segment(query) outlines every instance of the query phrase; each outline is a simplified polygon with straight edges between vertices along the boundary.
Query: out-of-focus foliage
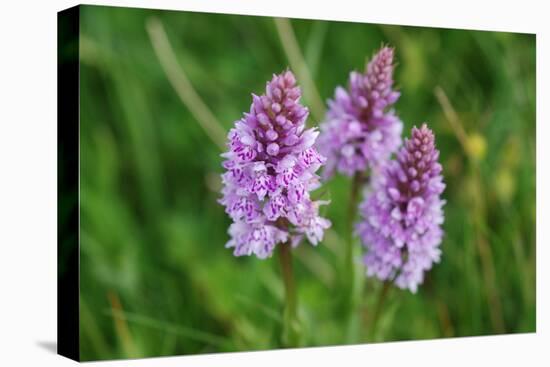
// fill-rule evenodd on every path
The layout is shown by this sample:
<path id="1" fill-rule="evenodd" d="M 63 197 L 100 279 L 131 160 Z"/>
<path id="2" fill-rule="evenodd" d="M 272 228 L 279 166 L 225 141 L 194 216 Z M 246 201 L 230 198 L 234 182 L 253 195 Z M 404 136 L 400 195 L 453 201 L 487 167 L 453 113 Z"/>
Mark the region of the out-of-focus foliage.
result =
<path id="1" fill-rule="evenodd" d="M 81 10 L 81 107 L 80 111 L 81 197 L 81 356 L 85 360 L 279 348 L 283 291 L 277 259 L 235 258 L 225 245 L 229 220 L 219 203 L 220 152 L 177 96 L 160 65 L 146 30 L 146 22 L 153 16 L 162 22 L 180 64 L 198 93 L 227 131 L 249 106 L 252 92 L 261 93 L 269 78 L 289 65 L 272 18 L 84 6 Z M 535 331 L 535 39 L 533 35 L 299 20 L 290 21 L 322 99 L 330 98 L 336 85 L 345 83 L 351 69 L 363 69 L 366 58 L 383 44 L 395 46 L 398 65 L 395 78 L 402 93 L 396 107 L 407 129 L 426 120 L 435 132 L 447 183 L 442 263 L 436 265 L 417 294 L 391 289 L 375 335 L 369 336 L 366 324 L 382 285 L 372 279 L 364 282 L 359 332 L 354 341 L 346 338 L 345 319 L 338 307 L 349 180 L 337 177 L 325 187 L 332 202 L 324 213 L 335 223 L 317 249 L 305 242 L 293 252 L 301 316 L 304 321 L 306 345 L 315 346 L 359 342 L 403 340 Z M 446 112 L 434 91 L 438 86 L 446 94 L 451 110 Z M 466 133 L 462 142 L 451 122 L 453 114 Z M 309 118 L 309 127 L 320 123 Z"/>

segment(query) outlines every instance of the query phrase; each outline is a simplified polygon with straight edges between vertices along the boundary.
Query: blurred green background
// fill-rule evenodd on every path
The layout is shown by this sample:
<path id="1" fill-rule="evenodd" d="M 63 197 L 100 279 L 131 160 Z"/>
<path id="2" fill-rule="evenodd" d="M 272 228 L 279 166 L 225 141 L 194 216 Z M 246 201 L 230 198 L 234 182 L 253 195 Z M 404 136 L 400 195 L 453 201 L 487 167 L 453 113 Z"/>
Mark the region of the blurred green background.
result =
<path id="1" fill-rule="evenodd" d="M 535 331 L 535 35 L 302 20 L 280 21 L 278 28 L 273 18 L 105 7 L 82 6 L 80 51 L 81 247 L 80 272 L 81 359 L 85 360 L 268 349 L 280 347 L 283 290 L 277 259 L 235 258 L 225 246 L 230 220 L 216 201 L 220 196 L 221 151 L 198 122 L 219 121 L 225 131 L 250 108 L 251 92 L 261 94 L 270 76 L 304 59 L 307 70 L 298 64 L 298 82 L 309 72 L 322 102 L 333 95 L 334 87 L 346 83 L 350 70 L 363 70 L 365 61 L 384 43 L 395 47 L 398 65 L 395 80 L 403 95 L 395 106 L 407 130 L 425 120 L 435 130 L 447 185 L 442 261 L 430 273 L 417 294 L 391 289 L 375 335 L 368 335 L 366 322 L 382 286 L 376 280 L 364 280 L 360 309 L 360 329 L 355 339 L 345 339 L 345 317 L 338 306 L 349 179 L 337 178 L 326 185 L 332 201 L 325 214 L 334 222 L 323 243 L 314 248 L 305 242 L 293 252 L 300 311 L 305 329 L 305 344 L 310 346 L 379 341 L 406 340 Z M 163 28 L 178 62 L 169 78 L 158 57 L 170 59 L 168 44 L 162 42 Z M 313 109 L 307 125 L 319 125 L 319 108 Z M 315 96 L 306 87 L 304 103 L 315 105 Z M 288 44 L 294 30 L 299 53 Z M 178 79 L 182 100 L 170 82 Z M 192 98 L 204 100 L 204 106 Z"/>

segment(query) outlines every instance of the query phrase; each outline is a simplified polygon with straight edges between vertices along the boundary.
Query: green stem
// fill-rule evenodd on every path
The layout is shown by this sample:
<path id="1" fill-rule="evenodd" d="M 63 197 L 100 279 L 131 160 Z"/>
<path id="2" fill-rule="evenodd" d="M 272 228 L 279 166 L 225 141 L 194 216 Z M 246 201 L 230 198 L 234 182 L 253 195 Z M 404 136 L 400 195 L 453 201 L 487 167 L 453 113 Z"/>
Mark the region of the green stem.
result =
<path id="1" fill-rule="evenodd" d="M 358 300 L 358 291 L 354 258 L 354 243 L 353 228 L 357 212 L 359 196 L 360 190 L 364 181 L 364 177 L 362 173 L 356 173 L 353 178 L 351 186 L 350 194 L 347 211 L 346 244 L 344 258 L 344 288 L 346 292 L 344 299 L 345 305 L 345 311 L 348 319 L 347 336 L 348 342 L 354 342 L 354 336 L 357 330 L 357 318 L 356 311 Z"/>
<path id="2" fill-rule="evenodd" d="M 349 266 L 353 264 L 353 225 L 354 223 L 358 205 L 358 196 L 359 192 L 362 182 L 362 173 L 356 173 L 353 178 L 348 205 L 347 211 L 347 215 L 348 225 L 347 232 L 348 238 L 346 252 L 346 260 Z"/>
<path id="3" fill-rule="evenodd" d="M 277 246 L 279 250 L 279 257 L 281 268 L 281 272 L 285 290 L 285 303 L 283 315 L 283 325 L 282 342 L 285 347 L 298 347 L 300 344 L 301 329 L 297 313 L 297 303 L 296 290 L 293 273 L 291 249 L 291 246 L 288 242 Z"/>
<path id="4" fill-rule="evenodd" d="M 377 328 L 383 305 L 389 291 L 391 285 L 391 281 L 385 281 L 383 285 L 376 304 L 370 328 L 370 340 L 373 340 L 376 335 Z"/>

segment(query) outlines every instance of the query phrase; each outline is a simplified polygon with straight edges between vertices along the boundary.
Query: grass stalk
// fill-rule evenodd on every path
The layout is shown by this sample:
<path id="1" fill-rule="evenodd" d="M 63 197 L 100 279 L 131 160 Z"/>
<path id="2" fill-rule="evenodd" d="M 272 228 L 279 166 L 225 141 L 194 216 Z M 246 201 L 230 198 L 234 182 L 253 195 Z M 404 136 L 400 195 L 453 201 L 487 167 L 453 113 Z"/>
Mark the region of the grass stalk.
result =
<path id="1" fill-rule="evenodd" d="M 177 93 L 183 103 L 189 110 L 202 128 L 208 136 L 221 150 L 225 150 L 226 131 L 195 90 L 184 71 L 180 66 L 178 62 L 174 51 L 169 41 L 163 26 L 161 22 L 156 18 L 150 18 L 146 24 L 146 28 L 155 53 L 169 81 Z"/>
<path id="2" fill-rule="evenodd" d="M 217 335 L 197 329 L 174 324 L 174 323 L 159 320 L 143 315 L 116 309 L 106 310 L 107 314 L 112 317 L 115 321 L 120 320 L 126 323 L 130 323 L 141 326 L 161 331 L 167 334 L 179 336 L 193 341 L 200 342 L 217 347 L 232 346 L 232 341 L 228 338 Z"/>
<path id="3" fill-rule="evenodd" d="M 138 358 L 139 356 L 136 348 L 128 325 L 125 319 L 119 318 L 114 319 L 116 333 L 121 341 L 124 352 L 127 358 Z M 124 313 L 120 299 L 116 293 L 112 291 L 107 293 L 109 302 L 113 313 Z"/>
<path id="4" fill-rule="evenodd" d="M 470 145 L 470 139 L 449 99 L 444 91 L 441 87 L 437 86 L 434 91 L 434 93 L 457 139 L 461 145 L 470 163 L 475 190 L 471 193 L 470 197 L 474 215 L 472 217 L 475 234 L 474 234 L 476 246 L 480 260 L 485 290 L 487 297 L 487 304 L 492 326 L 495 332 L 502 333 L 505 331 L 505 327 L 501 301 L 498 293 L 498 289 L 496 279 L 496 272 L 493 258 L 492 249 L 485 233 L 487 213 L 486 209 L 484 205 L 486 194 L 483 187 L 478 157 L 474 154 Z"/>
<path id="5" fill-rule="evenodd" d="M 275 25 L 283 48 L 291 67 L 296 74 L 299 81 L 303 88 L 304 96 L 311 107 L 311 111 L 314 117 L 317 121 L 321 121 L 324 117 L 325 109 L 323 101 L 316 87 L 306 61 L 298 43 L 293 29 L 290 20 L 286 18 L 274 18 Z"/>

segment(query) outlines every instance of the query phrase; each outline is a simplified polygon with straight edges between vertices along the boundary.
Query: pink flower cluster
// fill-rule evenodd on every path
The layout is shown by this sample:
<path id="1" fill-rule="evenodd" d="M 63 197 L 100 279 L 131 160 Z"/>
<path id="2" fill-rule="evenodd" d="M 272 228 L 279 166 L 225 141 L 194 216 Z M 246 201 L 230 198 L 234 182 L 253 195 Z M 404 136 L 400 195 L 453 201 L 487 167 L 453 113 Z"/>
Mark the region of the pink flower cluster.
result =
<path id="1" fill-rule="evenodd" d="M 397 160 L 387 162 L 374 177 L 371 189 L 360 206 L 361 220 L 356 229 L 367 251 L 364 259 L 368 276 L 374 276 L 385 281 L 394 281 L 397 286 L 415 292 L 424 279 L 424 273 L 431 268 L 434 263 L 439 261 L 441 253 L 439 246 L 443 235 L 441 226 L 444 220 L 442 208 L 445 203 L 440 197 L 445 187 L 441 173 L 443 168 L 438 162 L 439 152 L 435 147 L 434 133 L 425 124 L 419 129 L 413 127 L 411 136 L 397 154 Z"/>
<path id="2" fill-rule="evenodd" d="M 317 144 L 321 153 L 327 157 L 327 163 L 323 173 L 324 178 L 330 178 L 336 171 L 347 176 L 352 176 L 356 173 L 365 171 L 369 168 L 373 168 L 389 158 L 401 146 L 402 123 L 393 110 L 387 110 L 399 99 L 400 93 L 393 89 L 393 49 L 384 46 L 369 62 L 365 73 L 350 72 L 348 90 L 337 86 L 334 99 L 329 102 L 329 108 L 325 122 L 321 126 L 321 134 Z"/>
<path id="3" fill-rule="evenodd" d="M 222 176 L 223 186 L 221 202 L 233 221 L 229 229 L 230 239 L 226 246 L 234 249 L 235 256 L 250 255 L 254 254 L 259 258 L 269 258 L 278 243 L 290 242 L 295 247 L 305 235 L 314 246 L 322 240 L 324 231 L 331 225 L 330 221 L 319 216 L 319 206 L 326 202 L 313 201 L 309 193 L 320 186 L 319 178 L 316 172 L 327 160 L 318 153 L 314 145 L 319 133 L 314 128 L 305 130 L 305 122 L 308 116 L 308 110 L 299 103 L 301 92 L 291 71 L 287 71 L 275 76 L 267 83 L 265 95 L 253 95 L 253 101 L 249 113 L 245 113 L 243 118 L 237 121 L 228 134 L 228 151 L 222 155 L 225 159 L 223 165 L 226 171 Z"/>

